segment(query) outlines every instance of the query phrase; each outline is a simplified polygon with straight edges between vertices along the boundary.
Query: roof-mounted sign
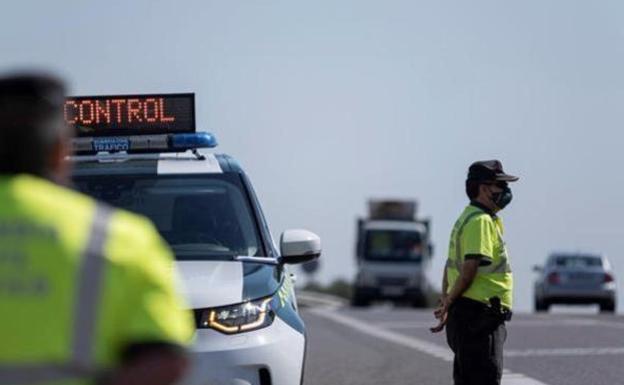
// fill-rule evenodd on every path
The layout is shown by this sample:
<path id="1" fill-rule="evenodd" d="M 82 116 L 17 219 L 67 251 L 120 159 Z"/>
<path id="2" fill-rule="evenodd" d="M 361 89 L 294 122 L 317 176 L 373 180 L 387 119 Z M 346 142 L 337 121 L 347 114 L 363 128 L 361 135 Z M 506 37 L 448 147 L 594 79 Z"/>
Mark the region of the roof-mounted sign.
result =
<path id="1" fill-rule="evenodd" d="M 195 106 L 193 93 L 186 93 L 182 94 L 152 94 L 130 95 L 92 96 L 67 97 L 64 107 L 65 122 L 75 127 L 77 137 L 89 137 L 142 135 L 188 133 L 195 133 Z"/>

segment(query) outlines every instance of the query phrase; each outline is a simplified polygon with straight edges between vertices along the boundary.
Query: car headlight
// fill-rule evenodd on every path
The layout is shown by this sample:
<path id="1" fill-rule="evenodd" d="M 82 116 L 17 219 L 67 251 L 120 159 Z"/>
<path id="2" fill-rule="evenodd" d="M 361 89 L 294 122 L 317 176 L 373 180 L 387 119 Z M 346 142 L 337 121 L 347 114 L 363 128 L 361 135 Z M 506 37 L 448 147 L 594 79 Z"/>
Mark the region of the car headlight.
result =
<path id="1" fill-rule="evenodd" d="M 210 309 L 201 310 L 198 325 L 199 328 L 210 328 L 226 334 L 233 334 L 245 332 L 258 329 L 269 326 L 272 323 L 275 316 L 270 304 L 272 297 L 252 301 Z"/>

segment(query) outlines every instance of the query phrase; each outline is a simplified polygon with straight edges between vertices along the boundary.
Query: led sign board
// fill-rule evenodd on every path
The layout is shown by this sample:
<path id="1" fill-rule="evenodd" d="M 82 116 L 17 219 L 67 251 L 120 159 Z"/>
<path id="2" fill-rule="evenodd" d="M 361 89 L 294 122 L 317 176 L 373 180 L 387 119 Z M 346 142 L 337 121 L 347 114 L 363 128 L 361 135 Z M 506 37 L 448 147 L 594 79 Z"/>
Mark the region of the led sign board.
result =
<path id="1" fill-rule="evenodd" d="M 185 94 L 153 94 L 131 95 L 93 96 L 67 97 L 64 107 L 65 122 L 75 127 L 77 136 L 82 137 L 141 135 L 172 133 L 188 133 L 195 132 L 195 116 L 194 93 Z"/>

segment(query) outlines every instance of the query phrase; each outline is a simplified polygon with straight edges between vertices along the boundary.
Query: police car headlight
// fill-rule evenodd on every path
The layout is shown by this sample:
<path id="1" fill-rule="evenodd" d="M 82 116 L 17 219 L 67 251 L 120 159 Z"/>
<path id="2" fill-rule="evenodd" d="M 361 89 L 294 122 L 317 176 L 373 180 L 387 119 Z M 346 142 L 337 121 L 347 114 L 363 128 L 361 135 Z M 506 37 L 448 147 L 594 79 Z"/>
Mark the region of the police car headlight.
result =
<path id="1" fill-rule="evenodd" d="M 275 315 L 271 308 L 270 302 L 272 298 L 271 297 L 253 301 L 249 301 L 244 303 L 210 309 L 202 310 L 200 316 L 198 328 L 210 328 L 226 334 L 233 334 L 245 332 L 258 329 L 269 326 L 273 321 Z"/>

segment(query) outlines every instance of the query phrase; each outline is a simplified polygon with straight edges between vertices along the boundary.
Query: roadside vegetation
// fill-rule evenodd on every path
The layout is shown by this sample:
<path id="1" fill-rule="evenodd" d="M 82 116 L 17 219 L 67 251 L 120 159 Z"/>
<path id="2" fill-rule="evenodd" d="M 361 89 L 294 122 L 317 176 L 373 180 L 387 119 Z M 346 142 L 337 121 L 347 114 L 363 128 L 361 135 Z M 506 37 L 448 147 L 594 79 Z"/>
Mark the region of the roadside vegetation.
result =
<path id="1" fill-rule="evenodd" d="M 351 283 L 345 279 L 337 279 L 326 285 L 324 285 L 313 280 L 307 283 L 300 289 L 310 292 L 314 292 L 332 295 L 348 300 L 351 300 L 353 292 Z M 430 288 L 427 293 L 426 296 L 427 307 L 434 307 L 441 295 L 440 291 L 434 288 Z"/>

